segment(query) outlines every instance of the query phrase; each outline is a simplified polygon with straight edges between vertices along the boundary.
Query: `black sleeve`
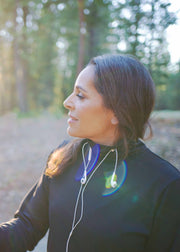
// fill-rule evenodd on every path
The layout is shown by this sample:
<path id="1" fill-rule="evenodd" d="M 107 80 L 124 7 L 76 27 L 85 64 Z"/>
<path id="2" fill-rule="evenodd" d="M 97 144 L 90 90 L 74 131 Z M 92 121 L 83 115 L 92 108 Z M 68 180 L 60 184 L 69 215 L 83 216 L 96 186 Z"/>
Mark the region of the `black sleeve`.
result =
<path id="1" fill-rule="evenodd" d="M 158 203 L 152 227 L 152 231 L 145 250 L 147 252 L 180 252 L 180 179 L 178 179 L 170 184 L 164 191 Z"/>
<path id="2" fill-rule="evenodd" d="M 27 195 L 23 201 L 19 209 L 15 214 L 14 219 L 0 225 L 0 251 L 7 252 L 24 252 L 28 250 L 32 251 L 38 242 L 45 234 L 49 226 L 48 219 L 48 210 L 49 206 L 48 197 L 48 190 L 49 178 L 43 175 L 38 182 Z"/>

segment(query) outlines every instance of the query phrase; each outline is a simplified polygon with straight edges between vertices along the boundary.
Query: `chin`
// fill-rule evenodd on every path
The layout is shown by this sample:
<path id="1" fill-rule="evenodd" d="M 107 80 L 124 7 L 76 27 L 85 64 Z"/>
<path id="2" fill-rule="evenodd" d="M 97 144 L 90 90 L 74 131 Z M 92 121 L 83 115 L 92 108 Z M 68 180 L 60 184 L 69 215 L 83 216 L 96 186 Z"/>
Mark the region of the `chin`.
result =
<path id="1" fill-rule="evenodd" d="M 79 135 L 81 134 L 77 134 L 79 133 L 75 130 L 74 130 L 70 127 L 68 127 L 67 130 L 68 135 L 74 137 L 78 137 L 83 138 Z"/>

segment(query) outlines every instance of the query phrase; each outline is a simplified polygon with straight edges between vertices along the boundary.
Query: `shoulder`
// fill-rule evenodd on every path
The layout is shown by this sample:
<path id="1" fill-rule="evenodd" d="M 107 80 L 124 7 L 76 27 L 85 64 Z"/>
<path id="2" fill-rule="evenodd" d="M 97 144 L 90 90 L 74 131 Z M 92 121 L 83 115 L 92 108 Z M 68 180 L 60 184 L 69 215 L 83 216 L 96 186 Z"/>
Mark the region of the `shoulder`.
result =
<path id="1" fill-rule="evenodd" d="M 143 159 L 146 164 L 152 169 L 152 172 L 155 172 L 160 175 L 165 177 L 169 177 L 173 179 L 180 179 L 180 171 L 174 166 L 169 162 L 163 158 L 153 152 L 148 148 L 146 147 L 144 154 L 144 159 Z"/>
<path id="2" fill-rule="evenodd" d="M 48 157 L 47 164 L 52 158 L 54 154 L 55 156 L 55 153 L 59 151 L 68 144 L 69 144 L 70 141 L 66 140 L 63 141 L 56 147 L 51 151 Z"/>
<path id="3" fill-rule="evenodd" d="M 61 144 L 54 150 L 51 153 L 48 158 L 46 166 L 45 174 L 50 177 L 53 177 L 58 176 L 61 174 L 74 163 L 77 159 L 78 154 L 81 147 L 82 141 L 81 139 L 75 139 L 71 141 L 65 141 Z"/>
<path id="4" fill-rule="evenodd" d="M 180 171 L 170 163 L 150 150 L 144 143 L 141 143 L 141 146 L 139 147 L 139 151 L 137 152 L 133 155 L 127 161 L 128 166 L 129 164 L 129 172 L 132 168 L 135 177 L 137 173 L 138 178 L 148 184 L 155 185 L 160 189 L 161 187 L 162 191 L 167 186 L 174 181 L 179 180 L 180 180 Z"/>

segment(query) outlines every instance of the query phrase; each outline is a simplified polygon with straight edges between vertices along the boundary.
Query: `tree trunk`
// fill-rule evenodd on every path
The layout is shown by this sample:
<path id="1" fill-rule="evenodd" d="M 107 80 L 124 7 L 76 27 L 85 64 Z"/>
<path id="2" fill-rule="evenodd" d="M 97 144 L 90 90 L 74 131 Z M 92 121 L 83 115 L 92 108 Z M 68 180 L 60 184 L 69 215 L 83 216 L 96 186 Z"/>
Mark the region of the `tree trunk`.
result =
<path id="1" fill-rule="evenodd" d="M 27 86 L 26 88 L 27 82 L 26 65 L 24 60 L 22 60 L 20 53 L 20 48 L 18 39 L 23 35 L 21 33 L 18 37 L 17 35 L 16 26 L 16 9 L 18 4 L 17 0 L 15 6 L 14 11 L 14 27 L 15 31 L 13 44 L 14 60 L 15 79 L 17 96 L 17 101 L 20 111 L 24 113 L 28 111 L 27 94 Z M 23 41 L 23 43 L 26 43 L 26 41 Z"/>
<path id="2" fill-rule="evenodd" d="M 3 114 L 4 113 L 6 108 L 5 89 L 6 83 L 5 76 L 4 63 L 2 62 L 5 62 L 3 58 L 4 58 L 3 51 L 3 47 L 2 49 L 0 45 L 0 53 L 1 57 L 0 66 L 0 84 L 1 82 L 0 87 L 0 114 Z"/>
<path id="3" fill-rule="evenodd" d="M 99 20 L 97 16 L 98 14 L 97 4 L 96 3 L 92 3 L 89 9 L 90 9 L 91 17 L 90 16 L 87 22 L 88 39 L 87 43 L 88 57 L 89 59 L 97 55 L 98 54 L 97 50 L 97 46 L 99 43 L 98 39 L 101 37 L 101 36 L 102 35 L 97 33 L 97 28 L 98 24 L 97 24 L 96 20 Z"/>
<path id="4" fill-rule="evenodd" d="M 81 70 L 82 70 L 84 66 L 85 50 L 85 23 L 84 6 L 84 0 L 78 0 L 78 4 L 79 20 L 79 35 L 78 52 L 78 57 L 77 72 L 77 76 Z"/>

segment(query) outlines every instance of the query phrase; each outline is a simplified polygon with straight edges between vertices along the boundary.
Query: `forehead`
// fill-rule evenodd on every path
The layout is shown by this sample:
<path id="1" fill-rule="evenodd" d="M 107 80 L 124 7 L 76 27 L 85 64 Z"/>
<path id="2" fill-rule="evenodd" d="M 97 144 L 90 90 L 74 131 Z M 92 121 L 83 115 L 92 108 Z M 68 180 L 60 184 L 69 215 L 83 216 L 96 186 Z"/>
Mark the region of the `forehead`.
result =
<path id="1" fill-rule="evenodd" d="M 76 86 L 80 86 L 84 87 L 86 86 L 90 87 L 94 87 L 95 71 L 95 67 L 93 65 L 89 65 L 91 66 L 88 66 L 81 71 L 76 80 L 75 85 Z"/>

